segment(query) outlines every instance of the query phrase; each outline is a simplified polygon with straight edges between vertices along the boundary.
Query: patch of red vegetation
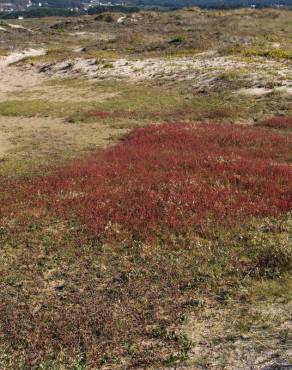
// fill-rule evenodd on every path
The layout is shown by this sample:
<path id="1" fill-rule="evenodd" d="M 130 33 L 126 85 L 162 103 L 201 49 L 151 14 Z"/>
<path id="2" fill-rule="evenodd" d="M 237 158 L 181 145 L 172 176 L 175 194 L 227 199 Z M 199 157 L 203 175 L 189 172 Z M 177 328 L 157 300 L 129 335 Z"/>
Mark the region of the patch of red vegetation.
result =
<path id="1" fill-rule="evenodd" d="M 292 117 L 288 117 L 278 116 L 280 117 L 275 117 L 261 121 L 255 125 L 258 126 L 272 128 L 284 130 L 292 130 Z"/>
<path id="2" fill-rule="evenodd" d="M 135 239 L 150 240 L 157 237 L 166 238 L 171 234 L 194 232 L 206 233 L 213 227 L 230 225 L 242 221 L 251 216 L 272 216 L 290 211 L 292 207 L 292 167 L 287 162 L 292 160 L 291 151 L 292 138 L 265 131 L 260 128 L 213 124 L 200 124 L 196 125 L 184 124 L 166 124 L 136 129 L 119 145 L 96 153 L 88 160 L 76 163 L 59 171 L 56 175 L 35 180 L 28 193 L 38 194 L 39 204 L 67 219 L 76 218 L 82 221 L 94 237 L 101 237 L 107 240 L 118 239 Z"/>
<path id="3" fill-rule="evenodd" d="M 106 118 L 110 117 L 112 115 L 111 112 L 105 111 L 100 111 L 96 110 L 98 111 L 93 111 L 89 112 L 89 116 L 90 116 L 103 119 Z"/>

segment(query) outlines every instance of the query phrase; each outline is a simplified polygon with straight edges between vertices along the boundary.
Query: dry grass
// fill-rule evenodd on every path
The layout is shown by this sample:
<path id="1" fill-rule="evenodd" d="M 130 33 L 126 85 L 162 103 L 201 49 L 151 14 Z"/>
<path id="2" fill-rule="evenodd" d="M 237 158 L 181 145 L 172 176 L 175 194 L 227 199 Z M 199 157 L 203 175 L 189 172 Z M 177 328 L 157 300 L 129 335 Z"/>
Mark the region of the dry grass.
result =
<path id="1" fill-rule="evenodd" d="M 49 165 L 53 165 L 60 164 L 77 157 L 81 158 L 97 148 L 109 145 L 116 141 L 129 130 L 126 125 L 121 125 L 115 129 L 97 122 L 97 123 L 72 125 L 59 118 L 41 117 L 28 118 L 20 117 L 2 117 L 0 120 L 1 144 L 0 151 L 1 156 L 0 169 L 1 175 L 16 176 L 43 171 Z"/>

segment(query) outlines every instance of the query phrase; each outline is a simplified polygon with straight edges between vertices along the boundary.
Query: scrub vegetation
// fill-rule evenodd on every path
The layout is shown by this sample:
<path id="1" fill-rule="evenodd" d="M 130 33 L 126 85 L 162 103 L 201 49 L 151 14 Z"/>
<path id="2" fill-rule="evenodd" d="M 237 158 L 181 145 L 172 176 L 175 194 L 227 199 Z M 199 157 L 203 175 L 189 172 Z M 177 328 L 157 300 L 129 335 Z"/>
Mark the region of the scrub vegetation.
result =
<path id="1" fill-rule="evenodd" d="M 164 12 L 147 11 L 129 14 L 122 19 L 118 13 L 66 18 L 51 17 L 10 21 L 24 28 L 14 28 L 6 21 L 1 23 L 0 64 L 0 369 L 100 370 L 151 369 L 265 369 L 291 365 L 292 227 L 292 175 L 291 12 L 285 9 L 255 9 L 205 10 L 195 8 Z M 37 49 L 22 56 L 21 50 L 26 47 Z"/>

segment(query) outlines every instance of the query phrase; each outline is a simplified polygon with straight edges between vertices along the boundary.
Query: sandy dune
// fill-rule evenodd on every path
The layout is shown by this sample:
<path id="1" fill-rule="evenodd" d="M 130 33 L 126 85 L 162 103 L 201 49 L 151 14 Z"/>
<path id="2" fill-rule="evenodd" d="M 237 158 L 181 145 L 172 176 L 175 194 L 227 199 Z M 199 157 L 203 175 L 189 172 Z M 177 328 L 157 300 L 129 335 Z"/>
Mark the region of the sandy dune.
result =
<path id="1" fill-rule="evenodd" d="M 28 49 L 20 52 L 16 52 L 9 55 L 8 56 L 0 57 L 0 69 L 4 68 L 11 64 L 18 62 L 26 58 L 31 57 L 45 55 L 46 53 L 45 49 Z M 0 70 L 0 74 L 2 71 Z"/>

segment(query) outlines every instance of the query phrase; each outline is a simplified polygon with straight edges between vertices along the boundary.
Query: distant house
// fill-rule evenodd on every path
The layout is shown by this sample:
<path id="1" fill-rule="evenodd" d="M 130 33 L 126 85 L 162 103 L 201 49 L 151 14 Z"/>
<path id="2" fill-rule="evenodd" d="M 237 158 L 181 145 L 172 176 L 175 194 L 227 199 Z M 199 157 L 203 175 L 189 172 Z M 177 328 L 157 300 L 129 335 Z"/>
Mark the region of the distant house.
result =
<path id="1" fill-rule="evenodd" d="M 11 12 L 15 10 L 15 5 L 11 3 L 7 2 L 8 3 L 0 3 L 0 12 Z"/>

